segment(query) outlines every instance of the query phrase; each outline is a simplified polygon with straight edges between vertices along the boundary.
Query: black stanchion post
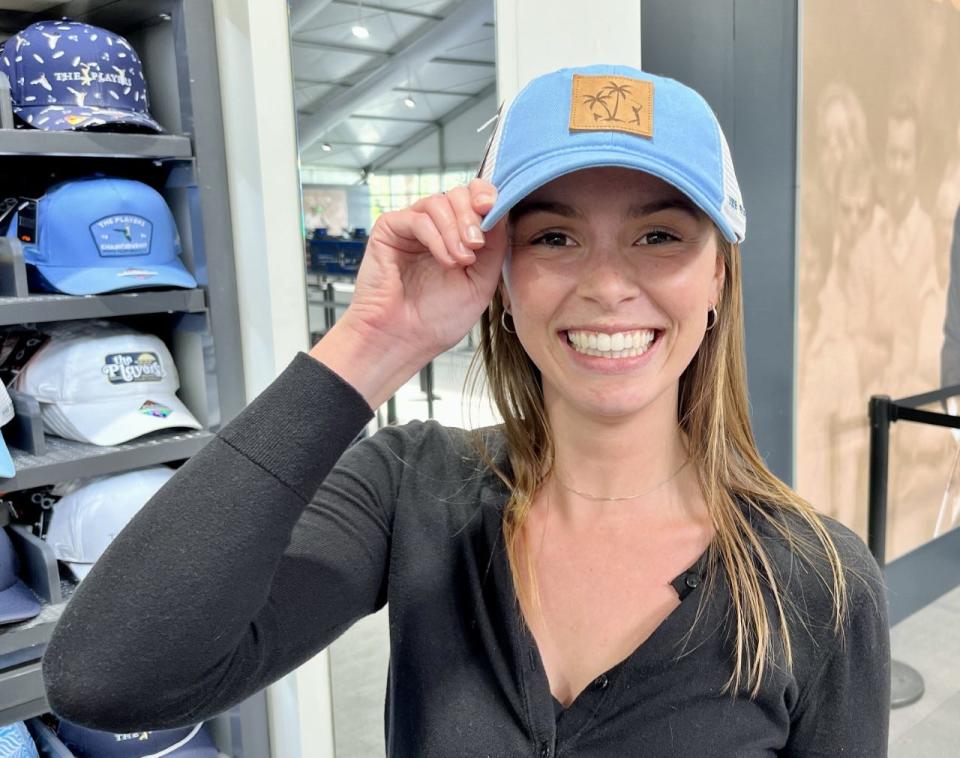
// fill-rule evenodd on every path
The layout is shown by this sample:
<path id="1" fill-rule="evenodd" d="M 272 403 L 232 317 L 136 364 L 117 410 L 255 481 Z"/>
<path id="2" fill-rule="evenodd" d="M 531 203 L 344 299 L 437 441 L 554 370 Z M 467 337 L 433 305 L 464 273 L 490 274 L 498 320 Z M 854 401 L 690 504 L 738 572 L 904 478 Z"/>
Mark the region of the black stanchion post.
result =
<path id="1" fill-rule="evenodd" d="M 890 396 L 872 396 L 869 402 L 870 437 L 868 532 L 868 545 L 881 569 L 885 564 L 885 553 L 887 510 L 887 494 L 889 447 L 889 434 L 892 402 Z"/>
<path id="2" fill-rule="evenodd" d="M 885 567 L 885 556 L 890 424 L 896 420 L 897 407 L 889 396 L 872 396 L 869 403 L 870 439 L 868 537 L 868 545 L 879 566 Z M 894 658 L 891 662 L 891 708 L 897 708 L 912 704 L 921 698 L 924 692 L 924 682 L 917 670 Z"/>

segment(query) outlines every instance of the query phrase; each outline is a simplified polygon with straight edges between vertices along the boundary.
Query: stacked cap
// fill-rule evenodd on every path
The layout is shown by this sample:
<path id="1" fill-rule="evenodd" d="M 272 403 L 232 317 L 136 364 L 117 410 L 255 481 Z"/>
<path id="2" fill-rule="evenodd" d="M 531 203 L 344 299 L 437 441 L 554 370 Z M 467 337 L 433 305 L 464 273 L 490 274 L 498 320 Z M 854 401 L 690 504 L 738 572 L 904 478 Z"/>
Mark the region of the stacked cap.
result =
<path id="1" fill-rule="evenodd" d="M 116 445 L 155 431 L 178 427 L 196 429 L 203 428 L 176 395 L 180 385 L 178 371 L 166 346 L 158 337 L 108 322 L 90 321 L 52 325 L 44 329 L 52 338 L 31 358 L 16 380 L 16 389 L 39 400 L 45 429 L 50 433 L 70 439 L 101 445 Z"/>
<path id="2" fill-rule="evenodd" d="M 0 427 L 5 425 L 14 418 L 14 409 L 12 401 L 5 386 L 0 381 Z M 15 475 L 15 468 L 8 449 L 2 435 L 0 435 L 0 478 L 9 478 Z"/>
<path id="3" fill-rule="evenodd" d="M 174 474 L 174 470 L 161 466 L 127 472 L 116 475 L 100 477 L 81 483 L 55 504 L 45 539 L 60 561 L 64 561 L 80 581 L 85 577 L 113 540 L 150 499 Z"/>
<path id="4" fill-rule="evenodd" d="M 98 129 L 147 131 L 156 133 L 164 131 L 150 114 L 145 77 L 139 57 L 126 39 L 105 29 L 65 19 L 61 21 L 46 21 L 33 24 L 7 40 L 0 51 L 0 71 L 10 79 L 13 112 L 28 125 L 39 129 L 57 131 Z"/>
<path id="5" fill-rule="evenodd" d="M 75 295 L 100 294 L 119 290 L 163 286 L 194 288 L 198 284 L 180 260 L 181 243 L 173 215 L 162 195 L 150 186 L 135 180 L 104 177 L 92 177 L 60 183 L 53 187 L 37 202 L 35 219 L 30 234 L 21 236 L 25 260 L 40 276 L 39 287 Z M 10 235 L 18 232 L 19 216 L 11 225 Z"/>
<path id="6" fill-rule="evenodd" d="M 0 758 L 40 758 L 36 746 L 25 724 L 22 721 L 0 727 Z"/>
<path id="7" fill-rule="evenodd" d="M 672 79 L 656 76 L 628 66 L 599 65 L 564 69 L 532 79 L 510 102 L 504 104 L 478 175 L 494 185 L 499 194 L 481 226 L 487 231 L 515 205 L 536 189 L 561 176 L 585 168 L 608 166 L 632 168 L 655 176 L 679 189 L 706 213 L 731 243 L 745 239 L 746 216 L 729 149 L 716 117 L 704 99 L 692 89 Z"/>
<path id="8" fill-rule="evenodd" d="M 5 529 L 0 529 L 0 624 L 14 623 L 23 621 L 34 617 L 40 613 L 42 606 L 33 593 L 22 581 L 18 576 L 19 562 L 12 543 Z"/>
<path id="9" fill-rule="evenodd" d="M 218 758 L 219 754 L 208 728 L 205 724 L 178 729 L 146 731 L 116 734 L 85 728 L 61 719 L 58 729 L 58 736 L 76 758 L 159 758 L 164 755 L 179 758 Z"/>

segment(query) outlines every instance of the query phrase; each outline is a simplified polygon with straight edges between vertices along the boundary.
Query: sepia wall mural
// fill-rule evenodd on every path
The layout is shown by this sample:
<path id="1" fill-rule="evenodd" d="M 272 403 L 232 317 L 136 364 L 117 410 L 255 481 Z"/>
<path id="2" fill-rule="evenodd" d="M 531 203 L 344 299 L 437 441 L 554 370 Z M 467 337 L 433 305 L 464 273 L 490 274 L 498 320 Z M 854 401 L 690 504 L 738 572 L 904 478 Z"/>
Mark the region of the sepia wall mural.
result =
<path id="1" fill-rule="evenodd" d="M 797 490 L 815 505 L 866 537 L 868 448 L 867 404 L 872 393 L 898 398 L 960 383 L 960 258 L 958 209 L 960 205 L 960 0 L 807 0 L 801 5 L 803 16 L 798 292 Z M 955 523 L 957 485 L 945 499 L 959 445 L 951 431 L 899 421 L 891 430 L 887 559 L 914 548 Z"/>

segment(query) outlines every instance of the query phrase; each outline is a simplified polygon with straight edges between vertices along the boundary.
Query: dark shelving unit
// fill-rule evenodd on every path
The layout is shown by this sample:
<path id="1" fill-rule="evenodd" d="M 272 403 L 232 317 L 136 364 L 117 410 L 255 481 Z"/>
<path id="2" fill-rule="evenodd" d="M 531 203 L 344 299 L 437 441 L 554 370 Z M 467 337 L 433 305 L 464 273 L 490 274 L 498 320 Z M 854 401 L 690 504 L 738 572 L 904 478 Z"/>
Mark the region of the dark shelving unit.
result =
<path id="1" fill-rule="evenodd" d="M 0 132 L 0 156 L 91 157 L 116 158 L 140 158 L 157 160 L 188 159 L 194 157 L 189 137 L 181 135 L 162 135 L 68 132 L 64 133 L 11 129 L 5 129 Z"/>
<path id="2" fill-rule="evenodd" d="M 12 479 L 0 480 L 0 485 L 7 491 L 23 490 L 69 480 L 109 474 L 186 459 L 199 450 L 213 435 L 208 430 L 159 432 L 118 446 L 99 446 L 47 435 L 46 440 L 47 450 L 44 455 L 37 456 L 15 449 L 11 450 L 16 473 Z"/>
<path id="3" fill-rule="evenodd" d="M 162 313 L 199 313 L 206 310 L 205 291 L 199 288 L 191 290 L 181 290 L 130 292 L 100 295 L 75 296 L 59 294 L 33 294 L 22 297 L 0 297 L 0 326 L 27 323 L 40 323 L 66 320 L 104 318 Z"/>
<path id="4" fill-rule="evenodd" d="M 95 446 L 37 433 L 44 443 L 40 456 L 11 447 L 16 473 L 12 479 L 0 479 L 0 492 L 8 493 L 82 477 L 95 476 L 188 459 L 246 405 L 237 293 L 212 0 L 73 0 L 61 4 L 35 3 L 39 13 L 0 9 L 0 40 L 35 21 L 65 17 L 103 27 L 122 35 L 136 48 L 143 63 L 153 115 L 167 132 L 159 135 L 98 132 L 50 133 L 27 129 L 0 128 L 0 189 L 7 195 L 33 195 L 58 180 L 100 172 L 143 180 L 162 193 L 175 216 L 182 243 L 182 259 L 201 285 L 196 289 L 146 290 L 91 296 L 28 293 L 22 260 L 13 243 L 0 241 L 0 267 L 8 274 L 0 284 L 0 327 L 27 323 L 41 329 L 45 322 L 99 318 L 130 317 L 167 340 L 180 372 L 182 398 L 206 428 L 200 431 L 168 430 L 112 447 Z M 31 553 L 21 574 L 45 601 L 41 615 L 25 623 L 0 626 L 0 724 L 29 719 L 49 711 L 41 679 L 41 655 L 68 600 L 63 600 L 51 548 L 18 525 L 17 548 Z M 270 756 L 265 693 L 261 692 L 210 722 L 220 752 L 230 756 Z"/>

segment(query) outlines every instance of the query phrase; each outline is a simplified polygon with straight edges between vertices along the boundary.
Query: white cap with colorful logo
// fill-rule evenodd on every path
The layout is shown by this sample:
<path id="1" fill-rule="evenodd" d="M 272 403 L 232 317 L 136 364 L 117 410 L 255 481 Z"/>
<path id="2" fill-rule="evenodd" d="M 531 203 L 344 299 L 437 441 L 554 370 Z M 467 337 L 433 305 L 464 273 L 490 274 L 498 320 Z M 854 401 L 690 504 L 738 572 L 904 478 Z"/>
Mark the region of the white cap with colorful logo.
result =
<path id="1" fill-rule="evenodd" d="M 172 428 L 202 429 L 201 425 L 176 395 L 180 385 L 178 371 L 166 346 L 157 336 L 138 332 L 130 328 L 102 321 L 90 321 L 44 326 L 51 339 L 28 363 L 16 380 L 16 389 L 40 401 L 45 429 L 54 435 L 100 445 L 116 445 L 155 431 Z"/>

